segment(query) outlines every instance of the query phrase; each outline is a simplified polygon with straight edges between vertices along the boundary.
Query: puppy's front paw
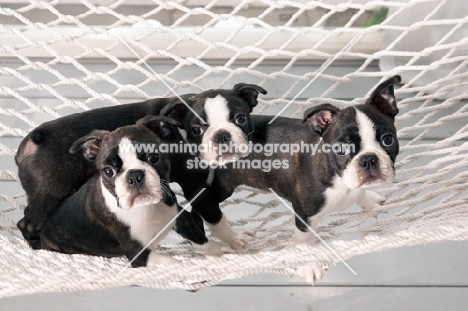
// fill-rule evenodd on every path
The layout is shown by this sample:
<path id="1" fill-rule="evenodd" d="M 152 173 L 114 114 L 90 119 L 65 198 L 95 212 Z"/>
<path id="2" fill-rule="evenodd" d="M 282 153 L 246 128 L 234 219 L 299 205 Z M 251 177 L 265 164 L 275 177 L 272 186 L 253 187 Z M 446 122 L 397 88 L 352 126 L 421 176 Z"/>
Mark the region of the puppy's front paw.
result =
<path id="1" fill-rule="evenodd" d="M 385 202 L 385 198 L 377 193 L 372 191 L 363 190 L 359 199 L 357 203 L 362 207 L 364 211 L 368 212 L 380 206 Z"/>
<path id="2" fill-rule="evenodd" d="M 212 240 L 209 240 L 208 242 L 202 245 L 194 244 L 193 245 L 194 248 L 197 252 L 202 254 L 206 256 L 214 256 L 218 257 L 227 254 L 232 254 L 235 252 L 234 251 L 229 245 L 225 243 Z"/>
<path id="3" fill-rule="evenodd" d="M 229 224 L 226 218 L 223 213 L 221 220 L 217 224 L 213 224 L 207 223 L 210 229 L 211 234 L 218 239 L 230 245 L 234 249 L 242 250 L 247 248 L 248 243 L 252 241 L 255 235 L 253 231 L 248 230 L 241 233 L 236 232 Z"/>
<path id="4" fill-rule="evenodd" d="M 311 264 L 297 268 L 297 273 L 303 280 L 313 286 L 316 280 L 321 280 L 322 278 L 323 273 L 323 269 L 319 266 L 315 264 Z"/>
<path id="5" fill-rule="evenodd" d="M 242 250 L 246 249 L 249 242 L 253 241 L 255 236 L 255 232 L 248 230 L 245 231 L 237 234 L 236 234 L 233 239 L 231 243 L 230 243 L 233 248 L 238 250 Z"/>

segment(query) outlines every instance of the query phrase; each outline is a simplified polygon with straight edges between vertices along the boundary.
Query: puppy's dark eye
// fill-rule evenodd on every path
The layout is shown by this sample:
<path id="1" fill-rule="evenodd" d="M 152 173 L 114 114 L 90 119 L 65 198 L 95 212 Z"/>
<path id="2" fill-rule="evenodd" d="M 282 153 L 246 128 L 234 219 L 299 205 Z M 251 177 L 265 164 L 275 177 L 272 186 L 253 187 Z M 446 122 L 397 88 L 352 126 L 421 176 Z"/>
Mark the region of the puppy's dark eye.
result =
<path id="1" fill-rule="evenodd" d="M 236 124 L 241 125 L 245 124 L 247 120 L 247 117 L 244 115 L 238 115 L 235 120 Z"/>
<path id="2" fill-rule="evenodd" d="M 192 127 L 191 132 L 192 130 L 192 132 L 195 136 L 199 136 L 203 134 L 204 132 L 204 130 L 200 127 Z"/>
<path id="3" fill-rule="evenodd" d="M 395 141 L 394 137 L 391 135 L 384 135 L 381 140 L 383 146 L 385 147 L 389 147 L 393 145 Z"/>
<path id="4" fill-rule="evenodd" d="M 116 170 L 111 167 L 104 167 L 102 170 L 103 173 L 105 177 L 110 178 L 114 177 L 116 174 Z"/>
<path id="5" fill-rule="evenodd" d="M 147 161 L 152 164 L 154 164 L 158 163 L 160 159 L 160 155 L 156 153 L 151 153 L 147 155 Z"/>

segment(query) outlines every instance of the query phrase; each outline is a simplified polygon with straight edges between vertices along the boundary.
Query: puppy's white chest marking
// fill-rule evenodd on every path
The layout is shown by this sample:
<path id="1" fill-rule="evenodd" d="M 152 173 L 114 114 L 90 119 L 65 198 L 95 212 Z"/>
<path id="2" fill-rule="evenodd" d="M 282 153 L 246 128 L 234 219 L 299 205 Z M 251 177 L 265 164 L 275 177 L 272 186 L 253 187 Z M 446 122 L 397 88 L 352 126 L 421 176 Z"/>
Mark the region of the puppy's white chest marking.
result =
<path id="1" fill-rule="evenodd" d="M 169 207 L 162 202 L 145 206 L 125 210 L 118 207 L 116 200 L 110 192 L 102 184 L 102 192 L 107 206 L 111 212 L 113 212 L 122 223 L 130 227 L 130 233 L 133 239 L 137 240 L 143 245 L 145 245 L 159 233 L 159 237 L 151 244 L 153 249 L 168 233 L 172 229 L 173 224 L 169 225 L 162 233 L 161 231 L 175 216 L 177 214 L 177 210 L 176 206 Z"/>
<path id="2" fill-rule="evenodd" d="M 319 221 L 327 214 L 344 210 L 352 205 L 357 202 L 361 191 L 361 189 L 351 189 L 347 187 L 343 180 L 339 177 L 335 177 L 333 182 L 333 186 L 328 188 L 324 193 L 325 199 L 324 205 L 318 213 L 310 218 L 309 222 L 313 229 L 315 230 Z"/>

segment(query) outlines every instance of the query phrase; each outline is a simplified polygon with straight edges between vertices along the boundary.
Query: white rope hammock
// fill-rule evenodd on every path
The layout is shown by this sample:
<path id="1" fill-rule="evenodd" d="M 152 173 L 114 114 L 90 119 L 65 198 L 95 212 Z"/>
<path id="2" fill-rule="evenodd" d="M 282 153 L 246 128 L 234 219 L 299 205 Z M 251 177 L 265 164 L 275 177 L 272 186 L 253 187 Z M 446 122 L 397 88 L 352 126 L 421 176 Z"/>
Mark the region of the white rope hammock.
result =
<path id="1" fill-rule="evenodd" d="M 258 234 L 247 250 L 217 258 L 207 258 L 193 253 L 189 245 L 174 233 L 160 245 L 161 251 L 183 261 L 181 267 L 142 268 L 121 270 L 128 261 L 124 258 L 109 259 L 80 255 L 68 255 L 30 249 L 16 228 L 26 201 L 18 181 L 13 158 L 21 138 L 42 122 L 72 113 L 103 106 L 116 105 L 134 98 L 141 99 L 172 95 L 162 81 L 181 93 L 195 92 L 210 88 L 228 88 L 238 82 L 256 83 L 267 89 L 273 99 L 262 99 L 254 112 L 258 114 L 281 110 L 351 39 L 357 38 L 350 48 L 339 56 L 336 62 L 348 61 L 359 65 L 351 72 L 335 75 L 331 69 L 320 74 L 321 88 L 319 96 L 302 95 L 289 107 L 290 115 L 300 117 L 304 110 L 314 104 L 328 102 L 341 107 L 362 102 L 381 78 L 400 74 L 405 84 L 395 92 L 401 113 L 396 118 L 401 149 L 397 162 L 397 175 L 395 183 L 378 187 L 377 191 L 388 198 L 384 205 L 368 214 L 355 206 L 346 211 L 329 215 L 319 226 L 319 235 L 345 260 L 363 254 L 399 247 L 449 240 L 468 240 L 468 234 L 468 151 L 467 99 L 468 95 L 468 15 L 456 7 L 464 1 L 452 0 L 368 1 L 291 1 L 245 0 L 235 4 L 223 0 L 159 1 L 142 0 L 100 1 L 89 0 L 45 1 L 15 1 L 0 8 L 0 179 L 0 297 L 41 292 L 81 290 L 136 285 L 158 288 L 197 290 L 226 280 L 259 273 L 294 274 L 297 267 L 310 263 L 330 267 L 340 262 L 322 243 L 310 248 L 293 246 L 293 214 L 272 195 L 242 186 L 223 205 L 223 210 L 236 230 L 253 229 Z M 119 37 L 128 42 L 159 73 L 155 76 L 123 45 Z M 369 91 L 346 99 L 337 95 L 357 87 Z M 319 63 L 315 71 L 305 73 L 295 69 L 310 63 Z M 389 12 L 373 26 L 363 28 L 364 22 L 371 23 L 387 8 Z M 93 62 L 107 64 L 99 70 L 91 70 Z M 280 92 L 267 86 L 280 86 Z M 180 205 L 186 203 L 179 193 Z"/>

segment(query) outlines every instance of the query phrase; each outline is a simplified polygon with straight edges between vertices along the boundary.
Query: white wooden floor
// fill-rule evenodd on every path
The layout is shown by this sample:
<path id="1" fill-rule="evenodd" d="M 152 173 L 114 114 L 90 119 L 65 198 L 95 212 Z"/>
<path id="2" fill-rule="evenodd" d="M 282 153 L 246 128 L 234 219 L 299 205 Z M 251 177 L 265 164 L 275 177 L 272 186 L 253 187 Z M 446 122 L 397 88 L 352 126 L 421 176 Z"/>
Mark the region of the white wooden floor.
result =
<path id="1" fill-rule="evenodd" d="M 468 242 L 445 242 L 423 246 L 394 249 L 390 251 L 360 256 L 347 261 L 359 275 L 354 276 L 343 266 L 332 267 L 325 275 L 324 279 L 313 287 L 303 284 L 298 277 L 271 275 L 257 275 L 227 282 L 215 287 L 207 288 L 195 293 L 181 290 L 158 290 L 135 287 L 116 288 L 108 290 L 45 294 L 5 298 L 0 300 L 0 310 L 34 310 L 38 311 L 73 310 L 303 310 L 426 310 L 468 310 L 468 265 L 466 265 Z"/>

